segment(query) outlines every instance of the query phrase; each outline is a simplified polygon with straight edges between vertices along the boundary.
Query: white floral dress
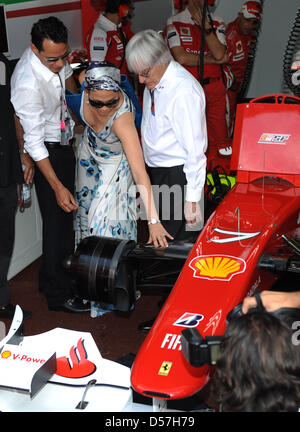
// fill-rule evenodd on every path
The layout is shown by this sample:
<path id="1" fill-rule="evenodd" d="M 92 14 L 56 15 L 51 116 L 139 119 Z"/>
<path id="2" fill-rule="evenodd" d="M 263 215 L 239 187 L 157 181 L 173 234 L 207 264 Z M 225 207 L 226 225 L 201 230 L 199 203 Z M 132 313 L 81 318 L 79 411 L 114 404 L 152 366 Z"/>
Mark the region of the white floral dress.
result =
<path id="1" fill-rule="evenodd" d="M 83 113 L 83 97 L 81 104 L 81 115 L 86 127 L 78 150 L 77 161 L 76 186 L 76 198 L 78 205 L 75 227 L 76 244 L 78 245 L 83 238 L 93 235 L 133 240 L 137 240 L 136 211 L 136 191 L 130 168 L 119 138 L 113 133 L 112 128 L 114 120 L 124 113 L 133 111 L 132 103 L 128 96 L 123 92 L 124 99 L 123 103 L 116 113 L 111 117 L 101 132 L 97 134 L 91 126 L 85 121 Z"/>

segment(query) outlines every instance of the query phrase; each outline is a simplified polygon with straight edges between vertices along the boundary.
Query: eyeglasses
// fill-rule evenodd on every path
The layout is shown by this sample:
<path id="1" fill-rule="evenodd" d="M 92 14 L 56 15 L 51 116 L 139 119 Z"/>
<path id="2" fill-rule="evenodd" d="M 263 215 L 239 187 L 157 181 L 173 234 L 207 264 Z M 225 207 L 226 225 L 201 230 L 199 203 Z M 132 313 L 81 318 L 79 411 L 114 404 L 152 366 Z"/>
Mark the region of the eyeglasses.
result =
<path id="1" fill-rule="evenodd" d="M 150 67 L 146 69 L 145 69 L 136 75 L 138 75 L 144 77 L 144 78 L 148 78 L 150 75 L 151 70 L 152 68 Z"/>
<path id="2" fill-rule="evenodd" d="M 105 102 L 100 101 L 98 100 L 88 99 L 89 103 L 91 106 L 97 108 L 95 109 L 100 109 L 104 107 L 104 106 L 109 108 L 112 107 L 116 106 L 119 102 L 120 100 L 120 96 L 119 98 L 113 99 L 109 101 Z"/>
<path id="3" fill-rule="evenodd" d="M 71 51 L 70 50 L 68 51 L 63 55 L 58 57 L 52 58 L 46 58 L 45 56 L 46 61 L 49 63 L 54 63 L 60 60 L 64 60 L 70 55 Z"/>

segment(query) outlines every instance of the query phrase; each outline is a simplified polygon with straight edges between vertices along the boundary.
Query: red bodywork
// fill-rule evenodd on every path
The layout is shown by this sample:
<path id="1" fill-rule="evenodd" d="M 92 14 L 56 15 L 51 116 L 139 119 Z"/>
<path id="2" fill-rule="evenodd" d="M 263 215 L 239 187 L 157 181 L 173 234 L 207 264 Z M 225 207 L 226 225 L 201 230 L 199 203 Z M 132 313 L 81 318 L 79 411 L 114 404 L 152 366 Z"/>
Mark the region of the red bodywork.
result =
<path id="1" fill-rule="evenodd" d="M 278 275 L 258 268 L 258 262 L 263 252 L 285 257 L 294 255 L 281 237 L 283 233 L 293 238 L 300 234 L 300 99 L 281 95 L 273 96 L 256 99 L 249 103 L 238 106 L 233 148 L 232 169 L 237 171 L 237 183 L 226 196 L 207 222 L 196 242 L 171 293 L 137 355 L 132 369 L 131 380 L 134 389 L 145 396 L 166 399 L 179 399 L 188 397 L 201 390 L 210 378 L 213 369 L 208 366 L 197 368 L 190 365 L 182 354 L 180 341 L 181 331 L 188 327 L 196 327 L 202 336 L 223 335 L 226 327 L 226 315 L 247 296 L 258 290 L 263 290 L 271 287 Z"/>

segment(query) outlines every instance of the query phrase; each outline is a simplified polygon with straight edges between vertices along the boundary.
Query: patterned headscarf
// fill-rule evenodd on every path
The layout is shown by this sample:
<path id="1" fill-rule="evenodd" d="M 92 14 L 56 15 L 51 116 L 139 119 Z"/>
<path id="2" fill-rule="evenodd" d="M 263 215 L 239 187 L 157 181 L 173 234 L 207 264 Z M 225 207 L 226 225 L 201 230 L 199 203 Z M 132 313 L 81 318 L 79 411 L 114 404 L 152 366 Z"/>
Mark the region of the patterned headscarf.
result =
<path id="1" fill-rule="evenodd" d="M 89 66 L 86 71 L 85 78 L 85 82 L 87 90 L 106 90 L 119 91 L 121 88 L 121 79 L 120 70 L 114 65 L 108 62 L 99 62 L 91 62 Z"/>

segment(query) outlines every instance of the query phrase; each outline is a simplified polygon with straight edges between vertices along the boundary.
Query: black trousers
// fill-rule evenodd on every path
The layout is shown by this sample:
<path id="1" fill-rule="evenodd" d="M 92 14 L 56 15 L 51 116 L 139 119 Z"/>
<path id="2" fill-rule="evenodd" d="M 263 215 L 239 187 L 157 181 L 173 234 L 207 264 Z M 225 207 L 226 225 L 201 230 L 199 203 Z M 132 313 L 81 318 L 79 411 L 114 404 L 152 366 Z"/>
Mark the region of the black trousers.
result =
<path id="1" fill-rule="evenodd" d="M 187 182 L 185 174 L 183 170 L 183 165 L 179 166 L 169 167 L 162 167 L 156 168 L 148 167 L 148 170 L 152 186 L 155 201 L 160 220 L 165 228 L 174 238 L 174 240 L 188 240 L 191 236 L 191 231 L 186 231 L 186 223 L 184 214 L 185 188 Z"/>
<path id="2" fill-rule="evenodd" d="M 73 213 L 66 213 L 58 206 L 54 192 L 40 170 L 36 168 L 35 179 L 35 185 L 42 218 L 42 222 L 43 226 L 42 231 L 43 251 L 42 262 L 39 273 L 39 290 L 45 294 L 48 302 L 48 306 L 53 307 L 61 305 L 64 301 L 72 295 L 71 280 L 68 274 L 63 267 L 63 262 L 69 255 L 74 253 L 74 240 Z M 75 156 L 72 147 L 61 147 L 63 148 L 48 149 L 50 162 L 57 176 L 64 186 L 74 195 L 75 171 Z"/>
<path id="3" fill-rule="evenodd" d="M 15 217 L 18 200 L 17 185 L 14 184 L 7 187 L 0 187 L 0 306 L 6 306 L 10 301 L 10 296 L 7 278 L 10 262 L 12 255 L 15 236 Z"/>

